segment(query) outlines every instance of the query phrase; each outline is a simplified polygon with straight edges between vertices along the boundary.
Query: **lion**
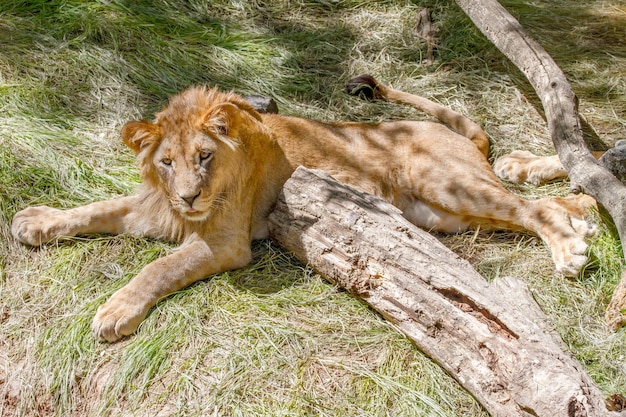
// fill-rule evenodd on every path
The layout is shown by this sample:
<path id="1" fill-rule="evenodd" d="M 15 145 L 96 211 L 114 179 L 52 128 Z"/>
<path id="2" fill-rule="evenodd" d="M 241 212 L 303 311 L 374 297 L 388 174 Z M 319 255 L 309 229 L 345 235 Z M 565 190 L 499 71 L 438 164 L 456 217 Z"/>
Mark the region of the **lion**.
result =
<path id="1" fill-rule="evenodd" d="M 592 203 L 586 196 L 525 200 L 507 191 L 495 175 L 488 161 L 489 141 L 483 129 L 465 116 L 424 98 L 383 85 L 369 75 L 352 79 L 347 88 L 350 93 L 412 106 L 433 116 L 450 127 L 431 121 L 399 121 L 376 123 L 341 122 L 330 123 L 276 114 L 260 114 L 238 94 L 202 86 L 192 87 L 171 98 L 167 107 L 156 115 L 155 121 L 130 121 L 121 130 L 121 138 L 135 153 L 142 181 L 134 195 L 65 210 L 41 206 L 27 208 L 15 214 L 11 228 L 14 237 L 25 244 L 38 246 L 57 238 L 91 234 L 127 234 L 180 242 L 178 250 L 147 265 L 129 282 L 98 308 L 92 323 L 92 331 L 99 340 L 113 342 L 134 332 L 153 306 L 165 296 L 216 273 L 245 267 L 251 260 L 251 241 L 268 237 L 267 219 L 285 183 L 298 166 L 323 170 L 338 180 L 392 203 L 415 225 L 433 231 L 452 233 L 474 228 L 526 230 L 536 234 L 549 246 L 557 271 L 567 275 L 577 275 L 587 261 L 585 239 L 595 228 L 584 219 Z"/>

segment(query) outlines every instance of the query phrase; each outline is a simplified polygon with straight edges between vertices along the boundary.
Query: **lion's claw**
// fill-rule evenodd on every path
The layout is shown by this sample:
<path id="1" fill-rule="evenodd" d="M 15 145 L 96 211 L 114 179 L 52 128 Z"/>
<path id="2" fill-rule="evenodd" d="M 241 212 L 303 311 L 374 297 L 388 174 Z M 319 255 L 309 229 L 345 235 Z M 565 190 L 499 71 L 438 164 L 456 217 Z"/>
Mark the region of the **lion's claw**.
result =
<path id="1" fill-rule="evenodd" d="M 101 341 L 114 342 L 125 336 L 134 333 L 147 314 L 148 308 L 142 307 L 137 298 L 132 296 L 126 288 L 123 288 L 117 292 L 105 303 L 99 307 L 92 322 L 92 330 L 95 336 Z"/>

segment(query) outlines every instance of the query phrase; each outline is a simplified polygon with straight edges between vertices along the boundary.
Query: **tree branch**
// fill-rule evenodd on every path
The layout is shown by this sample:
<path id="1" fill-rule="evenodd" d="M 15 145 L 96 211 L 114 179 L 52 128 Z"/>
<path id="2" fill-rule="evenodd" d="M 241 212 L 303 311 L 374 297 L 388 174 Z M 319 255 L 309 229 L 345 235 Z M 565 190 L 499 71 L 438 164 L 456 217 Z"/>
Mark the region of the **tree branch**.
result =
<path id="1" fill-rule="evenodd" d="M 455 0 L 458 4 L 487 38 L 508 58 L 517 66 L 528 79 L 541 100 L 546 116 L 549 131 L 556 150 L 570 178 L 573 191 L 585 193 L 595 198 L 608 211 L 616 226 L 626 258 L 626 186 L 595 160 L 585 144 L 578 114 L 578 100 L 563 73 L 551 57 L 496 0 Z M 626 307 L 626 300 L 621 292 L 616 292 L 605 316 L 609 325 L 614 330 L 626 323 L 626 316 L 620 312 Z M 622 276 L 621 288 L 626 286 L 626 271 Z"/>

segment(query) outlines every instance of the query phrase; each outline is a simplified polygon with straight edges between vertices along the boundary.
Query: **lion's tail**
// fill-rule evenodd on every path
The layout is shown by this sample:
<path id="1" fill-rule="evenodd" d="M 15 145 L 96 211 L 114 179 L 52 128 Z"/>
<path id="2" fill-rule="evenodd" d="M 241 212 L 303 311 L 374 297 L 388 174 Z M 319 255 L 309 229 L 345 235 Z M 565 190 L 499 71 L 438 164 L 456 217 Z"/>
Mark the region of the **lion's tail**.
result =
<path id="1" fill-rule="evenodd" d="M 393 89 L 382 84 L 369 75 L 361 75 L 349 81 L 346 87 L 346 91 L 351 95 L 360 96 L 367 99 L 378 99 L 410 105 L 435 117 L 439 120 L 447 125 L 456 132 L 470 139 L 487 158 L 489 147 L 489 141 L 483 129 L 476 123 L 461 114 L 454 111 L 444 106 L 419 96 Z"/>

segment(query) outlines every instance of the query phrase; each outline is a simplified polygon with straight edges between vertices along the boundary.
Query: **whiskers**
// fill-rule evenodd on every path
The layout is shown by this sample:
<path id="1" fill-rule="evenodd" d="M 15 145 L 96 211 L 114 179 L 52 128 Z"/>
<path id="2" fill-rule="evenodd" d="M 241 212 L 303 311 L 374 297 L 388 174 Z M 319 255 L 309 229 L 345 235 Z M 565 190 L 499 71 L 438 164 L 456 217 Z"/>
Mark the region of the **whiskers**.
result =
<path id="1" fill-rule="evenodd" d="M 229 200 L 227 197 L 227 193 L 225 192 L 220 192 L 215 195 L 211 204 L 211 209 L 214 211 L 222 211 L 228 206 Z"/>
<path id="2" fill-rule="evenodd" d="M 230 206 L 227 192 L 221 192 L 212 196 L 204 197 L 205 198 L 200 197 L 192 206 L 193 210 L 191 212 L 188 204 L 178 196 L 167 196 L 171 208 L 186 220 L 197 222 L 202 222 L 208 220 L 215 215 L 225 211 Z"/>

